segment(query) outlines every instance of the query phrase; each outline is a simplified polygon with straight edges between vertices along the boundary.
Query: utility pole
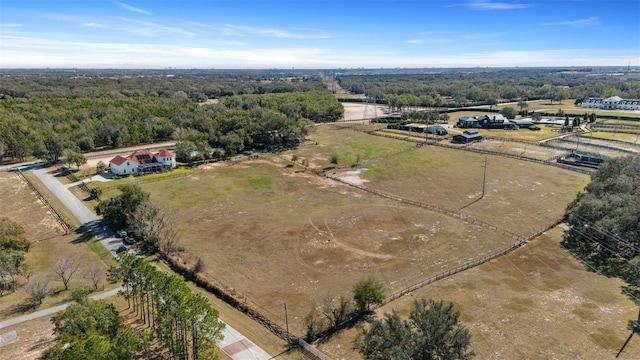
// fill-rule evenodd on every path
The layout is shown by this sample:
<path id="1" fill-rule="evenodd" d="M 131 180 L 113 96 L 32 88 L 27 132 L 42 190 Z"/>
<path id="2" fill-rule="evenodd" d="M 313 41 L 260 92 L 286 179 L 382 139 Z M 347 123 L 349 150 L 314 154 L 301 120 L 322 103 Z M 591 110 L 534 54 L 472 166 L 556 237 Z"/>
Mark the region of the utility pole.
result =
<path id="1" fill-rule="evenodd" d="M 285 319 L 286 326 L 287 338 L 289 338 L 289 333 L 288 316 L 286 303 L 284 303 Z"/>
<path id="2" fill-rule="evenodd" d="M 486 177 L 487 161 L 487 156 L 485 156 L 484 165 L 483 177 L 482 190 L 482 194 L 481 198 L 484 198 L 485 194 Z"/>

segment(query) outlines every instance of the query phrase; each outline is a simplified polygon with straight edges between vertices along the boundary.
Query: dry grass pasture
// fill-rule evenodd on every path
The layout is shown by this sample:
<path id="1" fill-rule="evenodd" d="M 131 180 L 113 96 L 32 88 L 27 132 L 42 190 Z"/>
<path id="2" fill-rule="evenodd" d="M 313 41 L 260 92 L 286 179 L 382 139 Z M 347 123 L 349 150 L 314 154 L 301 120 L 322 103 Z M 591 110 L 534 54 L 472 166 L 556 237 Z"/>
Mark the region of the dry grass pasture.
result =
<path id="1" fill-rule="evenodd" d="M 18 173 L 12 172 L 0 172 L 0 217 L 6 217 L 20 225 L 24 228 L 27 236 L 31 241 L 38 241 L 64 234 L 64 230 L 44 203 L 36 197 L 35 193 L 25 180 Z"/>
<path id="2" fill-rule="evenodd" d="M 560 247 L 563 230 L 558 227 L 546 233 L 525 246 L 505 256 L 475 268 L 422 288 L 377 310 L 375 315 L 380 317 L 385 313 L 394 309 L 407 316 L 414 300 L 422 298 L 451 301 L 461 313 L 461 320 L 472 332 L 472 347 L 478 359 L 602 359 L 613 358 L 628 336 L 627 321 L 637 317 L 637 307 L 620 292 L 621 281 L 608 278 L 590 271 Z M 317 346 L 333 359 L 354 359 L 360 357 L 351 347 L 351 341 L 358 330 L 354 328 L 340 332 L 329 341 Z M 635 359 L 640 349 L 640 342 L 635 336 L 621 355 L 620 359 Z"/>
<path id="3" fill-rule="evenodd" d="M 267 155 L 233 164 L 216 163 L 174 176 L 131 178 L 151 194 L 151 199 L 172 213 L 187 251 L 182 255 L 186 264 L 194 264 L 199 257 L 205 262 L 204 273 L 213 281 L 228 287 L 237 297 L 253 306 L 278 324 L 284 326 L 283 302 L 288 304 L 290 330 L 295 334 L 304 335 L 303 316 L 324 298 L 347 294 L 356 281 L 370 273 L 382 280 L 390 293 L 472 260 L 477 259 L 510 245 L 514 240 L 483 227 L 421 208 L 384 198 L 312 173 L 300 165 L 301 159 L 309 159 L 311 168 L 326 169 L 330 164 L 327 157 L 335 153 L 339 155 L 342 166 L 327 170 L 327 174 L 399 197 L 462 211 L 483 221 L 526 236 L 540 229 L 561 216 L 565 206 L 588 181 L 588 176 L 550 167 L 489 156 L 486 198 L 471 205 L 480 195 L 484 155 L 428 146 L 417 149 L 414 143 L 370 135 L 344 126 L 324 125 L 318 128 L 311 141 L 295 150 L 277 155 Z M 105 196 L 114 195 L 117 182 L 103 184 Z M 358 155 L 366 162 L 365 168 L 351 167 Z M 295 152 L 300 160 L 292 167 L 290 158 Z"/>
<path id="4" fill-rule="evenodd" d="M 359 175 L 366 181 L 365 187 L 404 198 L 453 210 L 461 211 L 485 222 L 526 237 L 534 233 L 561 216 L 566 206 L 590 179 L 587 175 L 543 165 L 519 160 L 488 155 L 485 191 L 485 198 L 478 201 L 481 196 L 485 155 L 432 146 L 426 146 L 410 151 L 396 154 L 367 165 Z"/>
<path id="5" fill-rule="evenodd" d="M 485 140 L 467 145 L 470 148 L 480 149 L 485 150 L 520 156 L 542 160 L 547 160 L 566 153 L 566 151 L 553 148 L 524 143 L 509 141 L 496 140 L 490 139 L 492 140 L 485 139 Z"/>

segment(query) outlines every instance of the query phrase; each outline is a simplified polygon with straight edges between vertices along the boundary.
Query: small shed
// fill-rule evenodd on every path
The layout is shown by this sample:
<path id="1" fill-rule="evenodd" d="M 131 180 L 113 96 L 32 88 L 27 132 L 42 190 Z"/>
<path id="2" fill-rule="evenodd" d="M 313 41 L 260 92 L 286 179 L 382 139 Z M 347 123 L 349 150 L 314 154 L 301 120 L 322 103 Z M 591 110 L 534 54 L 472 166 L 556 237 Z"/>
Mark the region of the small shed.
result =
<path id="1" fill-rule="evenodd" d="M 478 131 L 478 130 L 473 129 L 471 130 L 467 130 L 465 131 L 461 134 L 453 136 L 453 141 L 456 142 L 464 143 L 468 143 L 476 141 L 482 141 L 483 137 L 482 136 Z"/>
<path id="2" fill-rule="evenodd" d="M 425 129 L 425 132 L 429 134 L 442 135 L 447 135 L 448 133 L 446 129 L 442 126 L 440 125 L 436 125 L 434 126 L 430 126 Z"/>

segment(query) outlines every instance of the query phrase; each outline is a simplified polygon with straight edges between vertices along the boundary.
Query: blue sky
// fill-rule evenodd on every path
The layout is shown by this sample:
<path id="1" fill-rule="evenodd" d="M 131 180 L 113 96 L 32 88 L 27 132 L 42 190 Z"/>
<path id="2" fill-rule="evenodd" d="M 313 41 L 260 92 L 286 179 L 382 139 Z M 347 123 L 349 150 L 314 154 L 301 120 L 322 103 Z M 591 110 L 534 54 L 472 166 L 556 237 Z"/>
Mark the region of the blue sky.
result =
<path id="1" fill-rule="evenodd" d="M 192 0 L 0 0 L 0 68 L 65 67 L 88 68 L 339 68 L 558 66 L 640 66 L 640 1 L 561 1 L 480 1 L 396 1 L 392 0 L 344 1 L 300 0 L 296 1 Z"/>

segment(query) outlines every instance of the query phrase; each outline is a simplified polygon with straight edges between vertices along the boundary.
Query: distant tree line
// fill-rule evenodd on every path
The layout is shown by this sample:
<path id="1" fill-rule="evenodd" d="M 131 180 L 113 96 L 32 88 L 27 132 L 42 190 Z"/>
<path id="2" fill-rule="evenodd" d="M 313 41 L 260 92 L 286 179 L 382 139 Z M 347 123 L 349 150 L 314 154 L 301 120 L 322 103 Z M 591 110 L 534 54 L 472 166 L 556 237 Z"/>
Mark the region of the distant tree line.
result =
<path id="1" fill-rule="evenodd" d="M 29 74 L 4 76 L 0 89 L 0 163 L 5 159 L 20 161 L 32 156 L 50 161 L 59 161 L 66 150 L 81 152 L 102 148 L 113 148 L 172 139 L 192 142 L 202 150 L 221 148 L 229 156 L 245 150 L 282 148 L 293 146 L 307 135 L 315 122 L 334 121 L 342 116 L 344 110 L 335 98 L 313 77 L 292 82 L 277 81 L 263 77 L 251 78 L 241 81 L 225 78 L 216 82 L 208 77 L 169 78 L 165 76 L 145 77 L 96 77 L 79 79 L 70 76 Z M 217 97 L 219 103 L 202 105 L 198 102 Z M 203 94 L 194 97 L 194 92 Z"/>
<path id="2" fill-rule="evenodd" d="M 493 105 L 499 101 L 538 100 L 546 99 L 561 102 L 567 98 L 582 99 L 589 97 L 606 97 L 617 95 L 626 98 L 640 98 L 640 80 L 630 76 L 609 76 L 593 74 L 597 71 L 567 71 L 559 69 L 512 69 L 507 70 L 467 71 L 430 73 L 366 74 L 344 74 L 336 75 L 336 79 L 341 87 L 355 94 L 364 94 L 369 97 L 385 102 L 393 109 L 400 110 L 407 106 L 421 106 L 430 107 L 474 105 L 480 104 Z"/>

